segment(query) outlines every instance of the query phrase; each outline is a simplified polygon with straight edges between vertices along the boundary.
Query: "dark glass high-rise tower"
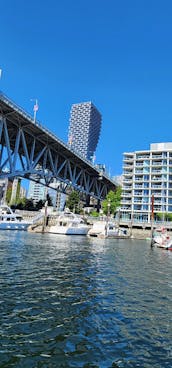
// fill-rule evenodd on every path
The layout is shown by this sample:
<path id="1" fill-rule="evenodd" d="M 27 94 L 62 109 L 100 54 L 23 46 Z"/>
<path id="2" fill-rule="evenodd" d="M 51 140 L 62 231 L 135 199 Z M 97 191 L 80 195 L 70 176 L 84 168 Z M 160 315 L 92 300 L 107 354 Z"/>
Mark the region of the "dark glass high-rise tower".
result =
<path id="1" fill-rule="evenodd" d="M 71 108 L 70 119 L 69 132 L 68 139 L 68 143 L 73 149 L 84 157 L 93 162 L 93 159 L 97 145 L 100 133 L 101 127 L 101 120 L 102 120 L 100 112 L 97 109 L 92 102 L 82 102 L 84 103 L 73 104 Z"/>

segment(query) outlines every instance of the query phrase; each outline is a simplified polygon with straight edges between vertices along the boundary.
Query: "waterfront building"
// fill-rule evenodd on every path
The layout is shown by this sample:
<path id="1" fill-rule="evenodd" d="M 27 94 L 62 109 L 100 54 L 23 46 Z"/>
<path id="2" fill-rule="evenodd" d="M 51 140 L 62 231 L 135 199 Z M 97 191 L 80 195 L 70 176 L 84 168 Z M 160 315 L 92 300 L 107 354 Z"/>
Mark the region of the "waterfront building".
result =
<path id="1" fill-rule="evenodd" d="M 20 199 L 27 197 L 26 196 L 26 188 L 25 188 L 22 186 L 20 186 Z"/>
<path id="2" fill-rule="evenodd" d="M 12 183 L 12 190 L 10 203 L 13 204 L 11 203 L 15 203 L 17 196 L 17 192 L 19 191 L 20 193 L 20 183 L 21 179 L 17 178 L 14 178 L 14 179 Z"/>
<path id="3" fill-rule="evenodd" d="M 44 200 L 46 199 L 47 189 L 43 184 L 45 183 L 44 179 L 41 179 L 39 183 L 34 181 L 30 180 L 28 192 L 27 198 L 30 199 L 32 199 L 34 203 L 36 203 L 40 200 Z M 33 177 L 36 178 L 36 176 Z"/>
<path id="4" fill-rule="evenodd" d="M 150 150 L 123 153 L 123 170 L 122 193 L 122 198 L 121 202 L 120 215 L 122 219 L 126 219 L 132 221 L 140 221 L 151 222 L 152 203 L 152 198 L 154 198 L 154 216 L 156 221 L 157 214 L 161 213 L 163 217 L 167 213 L 172 213 L 172 143 L 154 143 L 150 145 Z"/>
<path id="5" fill-rule="evenodd" d="M 11 204 L 15 204 L 17 198 L 17 200 L 22 198 L 26 196 L 26 190 L 25 188 L 21 186 L 21 180 L 20 178 L 16 178 L 12 179 L 4 178 L 6 179 L 0 179 L 0 204 L 4 204 L 7 202 Z M 7 192 L 9 191 L 9 193 L 7 196 Z"/>
<path id="6" fill-rule="evenodd" d="M 101 120 L 102 120 L 100 112 L 97 109 L 92 102 L 84 102 L 82 103 L 73 104 L 71 108 L 68 141 L 69 146 L 82 156 L 94 163 L 95 159 L 95 152 L 98 142 L 100 134 L 101 126 Z"/>

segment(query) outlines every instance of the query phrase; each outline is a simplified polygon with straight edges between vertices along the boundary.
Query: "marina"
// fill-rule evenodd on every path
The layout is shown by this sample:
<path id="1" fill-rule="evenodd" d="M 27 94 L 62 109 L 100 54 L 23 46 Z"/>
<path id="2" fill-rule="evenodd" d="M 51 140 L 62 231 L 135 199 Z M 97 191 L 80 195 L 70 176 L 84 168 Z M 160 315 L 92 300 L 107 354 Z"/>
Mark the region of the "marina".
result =
<path id="1" fill-rule="evenodd" d="M 0 361 L 2 367 L 23 367 L 27 368 L 36 367 L 64 367 L 133 368 L 137 367 L 158 368 L 169 368 L 172 364 L 172 354 L 171 343 L 172 335 L 171 320 L 172 298 L 172 252 L 154 247 L 150 249 L 150 242 L 145 240 L 123 239 L 102 239 L 79 236 L 64 236 L 52 234 L 38 234 L 18 231 L 12 232 L 7 230 L 0 233 L 1 302 L 0 307 L 1 331 L 1 342 Z"/>

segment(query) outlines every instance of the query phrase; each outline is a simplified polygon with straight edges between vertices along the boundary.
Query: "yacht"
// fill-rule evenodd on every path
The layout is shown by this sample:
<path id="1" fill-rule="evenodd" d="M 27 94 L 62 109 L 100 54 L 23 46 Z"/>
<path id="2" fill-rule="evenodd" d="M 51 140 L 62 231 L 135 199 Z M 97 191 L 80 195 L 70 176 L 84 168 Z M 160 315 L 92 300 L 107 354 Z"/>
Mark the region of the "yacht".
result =
<path id="1" fill-rule="evenodd" d="M 56 224 L 51 226 L 50 227 L 48 231 L 50 233 L 68 235 L 87 235 L 88 232 L 90 228 L 84 221 L 81 217 L 69 211 L 64 211 L 57 217 Z"/>
<path id="2" fill-rule="evenodd" d="M 28 221 L 24 221 L 20 215 L 14 213 L 10 207 L 6 205 L 0 205 L 0 230 L 27 230 L 28 226 L 32 223 Z"/>

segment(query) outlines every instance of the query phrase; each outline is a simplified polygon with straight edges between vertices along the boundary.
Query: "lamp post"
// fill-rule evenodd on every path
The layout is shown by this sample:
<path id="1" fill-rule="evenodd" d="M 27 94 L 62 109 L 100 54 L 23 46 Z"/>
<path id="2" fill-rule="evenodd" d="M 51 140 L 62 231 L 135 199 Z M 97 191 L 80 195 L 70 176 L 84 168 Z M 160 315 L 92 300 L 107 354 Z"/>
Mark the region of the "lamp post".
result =
<path id="1" fill-rule="evenodd" d="M 30 100 L 35 102 L 33 109 L 34 114 L 34 118 L 33 119 L 34 123 L 36 123 L 36 115 L 39 108 L 38 104 L 38 100 L 36 99 L 32 99 Z"/>
<path id="2" fill-rule="evenodd" d="M 117 209 L 116 207 L 117 215 L 117 224 L 118 234 L 119 234 L 120 220 L 120 209 L 121 209 L 119 206 Z"/>

